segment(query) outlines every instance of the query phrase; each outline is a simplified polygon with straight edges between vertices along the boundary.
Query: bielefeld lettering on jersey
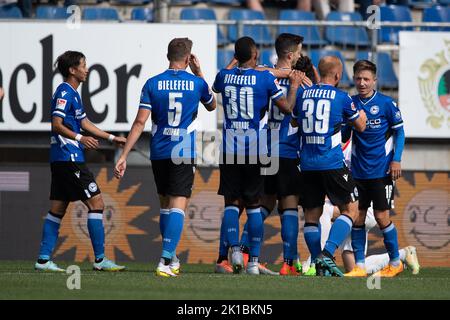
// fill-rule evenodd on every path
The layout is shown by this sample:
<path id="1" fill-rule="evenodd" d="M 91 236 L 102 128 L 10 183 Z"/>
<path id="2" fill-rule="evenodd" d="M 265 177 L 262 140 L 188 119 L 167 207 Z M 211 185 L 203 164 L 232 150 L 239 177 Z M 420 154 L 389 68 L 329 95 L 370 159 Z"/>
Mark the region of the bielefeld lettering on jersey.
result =
<path id="1" fill-rule="evenodd" d="M 258 71 L 254 69 L 240 68 L 235 68 L 230 70 L 224 69 L 217 74 L 213 87 L 214 91 L 222 94 L 222 99 L 224 110 L 223 137 L 222 152 L 229 154 L 246 155 L 257 155 L 261 153 L 267 153 L 267 139 L 263 137 L 262 146 L 259 142 L 261 129 L 265 128 L 267 121 L 266 112 L 268 108 L 269 99 L 276 100 L 282 97 L 283 93 L 282 90 L 273 74 L 268 71 Z"/>
<path id="2" fill-rule="evenodd" d="M 294 109 L 293 116 L 297 119 L 301 132 L 301 146 L 300 166 L 302 171 L 341 169 L 344 164 L 343 153 L 341 147 L 341 132 L 342 122 L 347 121 L 354 121 L 359 117 L 359 113 L 353 103 L 351 98 L 347 93 L 327 84 L 318 84 L 304 90 L 302 94 L 297 97 L 296 105 Z"/>
<path id="3" fill-rule="evenodd" d="M 299 140 L 297 135 L 298 131 L 298 127 L 292 127 L 291 122 L 292 114 L 283 114 L 275 104 L 270 100 L 269 104 L 268 119 L 268 148 L 270 156 L 271 154 L 271 145 L 278 145 L 279 150 L 278 151 L 279 157 L 294 159 L 298 158 L 299 146 Z M 289 79 L 285 78 L 283 79 L 278 79 L 279 84 L 286 98 L 290 88 Z M 270 131 L 274 131 L 278 131 L 278 135 L 271 134 Z M 278 138 L 278 141 L 272 141 L 272 138 Z"/>
<path id="4" fill-rule="evenodd" d="M 373 179 L 388 176 L 387 172 L 394 153 L 393 132 L 403 127 L 403 121 L 400 111 L 392 98 L 375 91 L 374 95 L 370 98 L 366 99 L 362 99 L 357 95 L 352 97 L 358 109 L 364 110 L 367 116 L 366 128 L 364 132 L 353 132 L 352 165 L 352 174 L 354 178 L 361 179 Z"/>
<path id="5" fill-rule="evenodd" d="M 169 69 L 164 72 L 147 80 L 142 90 L 139 108 L 144 108 L 152 111 L 152 135 L 150 145 L 150 160 L 178 158 L 195 158 L 195 137 L 196 121 L 198 110 L 199 102 L 207 104 L 211 103 L 213 99 L 213 95 L 209 90 L 208 86 L 204 79 L 193 75 L 184 70 L 179 70 Z M 181 143 L 184 147 L 178 149 L 172 154 L 174 147 Z"/>
<path id="6" fill-rule="evenodd" d="M 74 132 L 80 134 L 81 122 L 86 116 L 79 93 L 68 83 L 64 82 L 58 86 L 53 96 L 51 106 L 51 113 L 52 117 L 57 116 L 63 118 L 63 124 Z M 51 136 L 50 162 L 63 161 L 84 162 L 84 148 L 82 144 L 75 140 L 66 138 L 52 131 Z"/>

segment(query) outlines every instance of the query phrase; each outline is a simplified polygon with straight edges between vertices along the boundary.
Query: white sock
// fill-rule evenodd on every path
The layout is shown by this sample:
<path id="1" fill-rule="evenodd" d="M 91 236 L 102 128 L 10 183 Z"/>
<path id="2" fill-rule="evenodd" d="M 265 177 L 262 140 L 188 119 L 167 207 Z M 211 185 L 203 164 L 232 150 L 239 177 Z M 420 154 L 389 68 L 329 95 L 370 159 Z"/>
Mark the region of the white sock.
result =
<path id="1" fill-rule="evenodd" d="M 376 272 L 382 269 L 389 264 L 389 260 L 390 260 L 388 253 L 384 253 L 386 254 L 373 255 L 366 257 L 365 262 L 365 266 L 367 273 L 371 274 Z"/>
<path id="2" fill-rule="evenodd" d="M 403 263 L 404 262 L 406 258 L 406 250 L 404 249 L 400 249 L 399 251 L 400 259 Z"/>

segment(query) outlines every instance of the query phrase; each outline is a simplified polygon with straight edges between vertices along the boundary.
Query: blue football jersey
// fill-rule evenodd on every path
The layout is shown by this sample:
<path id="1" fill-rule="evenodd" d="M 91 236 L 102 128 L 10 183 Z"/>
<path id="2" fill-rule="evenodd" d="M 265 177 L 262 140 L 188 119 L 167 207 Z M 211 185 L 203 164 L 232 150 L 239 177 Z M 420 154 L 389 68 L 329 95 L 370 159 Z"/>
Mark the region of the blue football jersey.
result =
<path id="1" fill-rule="evenodd" d="M 301 140 L 300 166 L 302 171 L 326 170 L 339 169 L 344 166 L 344 159 L 341 144 L 341 129 L 343 121 L 355 121 L 359 116 L 358 111 L 353 103 L 351 98 L 346 92 L 327 84 L 318 84 L 304 90 L 301 95 L 298 95 L 293 114 L 299 125 Z"/>
<path id="2" fill-rule="evenodd" d="M 272 155 L 271 145 L 278 146 L 278 156 L 282 158 L 287 158 L 294 159 L 298 158 L 299 145 L 298 132 L 298 128 L 291 125 L 291 114 L 284 114 L 279 109 L 272 101 L 269 102 L 268 121 L 268 148 L 270 156 L 277 156 L 274 154 Z M 286 98 L 290 88 L 289 79 L 284 78 L 282 79 L 278 79 L 279 84 Z M 298 92 L 302 92 L 300 88 Z"/>
<path id="3" fill-rule="evenodd" d="M 52 117 L 57 116 L 63 118 L 63 124 L 74 132 L 80 134 L 81 122 L 86 116 L 80 95 L 70 84 L 64 82 L 58 86 L 52 98 L 51 107 L 51 113 Z M 52 131 L 51 135 L 50 162 L 63 161 L 84 162 L 84 146 L 79 142 L 62 136 Z"/>
<path id="4" fill-rule="evenodd" d="M 199 102 L 207 104 L 212 103 L 213 97 L 205 80 L 199 77 L 193 75 L 184 70 L 179 70 L 169 69 L 164 72 L 147 80 L 142 90 L 139 108 L 143 108 L 151 110 L 152 126 L 152 132 L 150 144 L 150 160 L 181 158 L 196 158 L 195 145 L 195 131 L 197 123 L 196 121 L 198 110 Z"/>
<path id="5" fill-rule="evenodd" d="M 243 156 L 248 155 L 254 156 L 267 153 L 267 134 L 266 130 L 267 120 L 267 113 L 269 100 L 277 100 L 283 96 L 282 90 L 273 74 L 268 71 L 259 71 L 249 68 L 235 68 L 230 70 L 222 69 L 217 75 L 213 87 L 213 91 L 221 93 L 224 112 L 222 152 L 228 154 L 234 154 Z"/>
<path id="6" fill-rule="evenodd" d="M 362 99 L 357 95 L 352 97 L 357 108 L 364 110 L 367 116 L 366 128 L 364 132 L 359 132 L 353 131 L 352 166 L 352 174 L 354 178 L 361 179 L 373 179 L 388 176 L 389 165 L 393 158 L 394 152 L 393 131 L 397 130 L 403 126 L 403 122 L 401 114 L 394 100 L 387 96 L 375 91 L 372 97 L 366 99 Z"/>

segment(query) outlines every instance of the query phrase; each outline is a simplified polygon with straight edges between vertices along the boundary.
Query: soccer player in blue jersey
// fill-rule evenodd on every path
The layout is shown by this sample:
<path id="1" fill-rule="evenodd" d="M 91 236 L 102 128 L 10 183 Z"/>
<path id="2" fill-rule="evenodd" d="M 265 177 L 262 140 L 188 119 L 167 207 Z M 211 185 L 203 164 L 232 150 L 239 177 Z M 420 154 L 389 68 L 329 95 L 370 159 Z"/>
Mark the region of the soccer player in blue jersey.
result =
<path id="1" fill-rule="evenodd" d="M 51 207 L 44 222 L 42 238 L 38 260 L 35 265 L 35 270 L 61 272 L 65 271 L 50 260 L 53 251 L 58 237 L 60 225 L 70 202 L 80 200 L 88 207 L 88 229 L 95 255 L 94 270 L 119 271 L 125 268 L 116 264 L 104 256 L 104 234 L 103 217 L 104 203 L 99 189 L 92 174 L 85 164 L 84 149 L 97 149 L 99 142 L 94 137 L 81 135 L 81 128 L 95 136 L 123 146 L 126 141 L 124 137 L 117 137 L 101 130 L 88 120 L 79 94 L 77 90 L 81 83 L 86 81 L 88 70 L 85 57 L 81 52 L 68 51 L 58 57 L 56 64 L 65 81 L 57 87 L 52 99 L 51 106 L 52 123 L 51 138 L 50 163 L 52 176 L 50 197 Z"/>
<path id="2" fill-rule="evenodd" d="M 259 71 L 255 70 L 258 58 L 258 51 L 254 40 L 249 37 L 242 37 L 235 42 L 235 57 L 238 61 L 239 66 L 230 70 L 224 69 L 217 74 L 213 87 L 213 91 L 221 93 L 224 107 L 224 115 L 223 136 L 220 169 L 220 181 L 219 194 L 224 196 L 225 208 L 221 229 L 221 243 L 226 243 L 232 249 L 232 263 L 234 271 L 238 273 L 242 271 L 244 262 L 241 250 L 239 246 L 239 206 L 241 202 L 246 209 L 248 220 L 248 232 L 250 247 L 250 259 L 246 269 L 248 274 L 259 274 L 259 257 L 263 226 L 260 205 L 260 201 L 264 186 L 264 178 L 261 174 L 261 156 L 267 155 L 267 135 L 263 129 L 266 124 L 266 112 L 268 108 L 269 98 L 283 113 L 290 113 L 295 103 L 296 94 L 301 80 L 301 74 L 292 72 L 290 77 L 291 85 L 287 99 L 284 94 L 276 78 L 268 71 Z M 217 265 L 227 260 L 227 246 L 222 246 Z"/>
<path id="3" fill-rule="evenodd" d="M 375 90 L 377 69 L 375 64 L 366 60 L 359 60 L 353 67 L 354 79 L 358 94 L 352 97 L 354 102 L 358 109 L 364 110 L 367 115 L 367 126 L 364 132 L 353 132 L 353 144 L 351 164 L 353 176 L 357 185 L 359 196 L 359 216 L 352 229 L 352 245 L 357 266 L 345 276 L 366 276 L 364 248 L 366 240 L 366 233 L 364 229 L 364 223 L 367 211 L 372 201 L 375 218 L 384 236 L 384 243 L 389 255 L 390 261 L 387 266 L 375 274 L 382 277 L 394 277 L 403 271 L 403 264 L 400 259 L 399 253 L 397 231 L 389 215 L 394 196 L 394 181 L 401 176 L 401 157 L 405 141 L 402 117 L 397 105 L 393 99 Z"/>
<path id="4" fill-rule="evenodd" d="M 346 93 L 336 88 L 342 76 L 343 66 L 339 59 L 333 56 L 328 56 L 320 59 L 319 66 L 320 83 L 304 90 L 298 97 L 293 115 L 300 128 L 301 141 L 300 167 L 302 172 L 303 188 L 303 206 L 305 213 L 305 239 L 319 275 L 323 273 L 342 276 L 342 272 L 336 267 L 333 256 L 336 249 L 347 237 L 355 220 L 358 216 L 356 187 L 348 168 L 345 166 L 343 154 L 341 147 L 341 125 L 343 121 L 350 121 L 357 132 L 365 129 L 366 118 L 363 111 L 359 112 L 354 105 L 350 96 Z M 319 222 L 325 199 L 326 195 L 333 204 L 339 207 L 341 214 L 334 223 L 323 251 L 321 253 Z"/>
<path id="5" fill-rule="evenodd" d="M 182 233 L 186 207 L 192 191 L 195 169 L 195 123 L 200 101 L 208 111 L 213 111 L 216 107 L 215 98 L 204 79 L 198 59 L 191 53 L 192 41 L 187 38 L 175 38 L 169 43 L 167 57 L 169 61 L 169 68 L 162 73 L 147 80 L 142 90 L 138 113 L 130 131 L 127 142 L 115 168 L 116 177 L 121 178 L 125 173 L 127 156 L 140 136 L 150 115 L 153 121 L 150 148 L 150 159 L 157 189 L 160 199 L 160 229 L 163 242 L 162 255 L 156 270 L 156 275 L 164 277 L 175 277 L 179 272 L 179 263 L 176 258 L 175 252 Z M 185 70 L 189 66 L 194 75 L 190 74 Z"/>

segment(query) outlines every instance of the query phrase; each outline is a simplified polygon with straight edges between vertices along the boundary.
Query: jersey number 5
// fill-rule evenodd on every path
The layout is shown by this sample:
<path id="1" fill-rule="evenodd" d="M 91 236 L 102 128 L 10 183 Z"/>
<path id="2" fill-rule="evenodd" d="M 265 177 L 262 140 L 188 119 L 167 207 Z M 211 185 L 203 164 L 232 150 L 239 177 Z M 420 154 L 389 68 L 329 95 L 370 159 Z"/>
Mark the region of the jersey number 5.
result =
<path id="1" fill-rule="evenodd" d="M 183 93 L 179 92 L 170 92 L 169 95 L 168 119 L 168 124 L 173 127 L 175 127 L 179 126 L 181 118 L 182 108 L 182 103 L 178 101 L 175 100 L 183 97 Z"/>

